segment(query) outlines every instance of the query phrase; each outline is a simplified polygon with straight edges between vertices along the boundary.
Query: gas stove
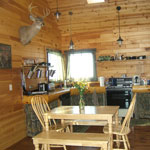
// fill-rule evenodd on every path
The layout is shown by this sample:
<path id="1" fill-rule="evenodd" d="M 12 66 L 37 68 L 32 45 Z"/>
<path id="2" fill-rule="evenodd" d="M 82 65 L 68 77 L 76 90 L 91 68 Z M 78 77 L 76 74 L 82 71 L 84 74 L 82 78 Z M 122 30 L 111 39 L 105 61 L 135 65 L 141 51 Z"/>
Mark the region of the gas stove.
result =
<path id="1" fill-rule="evenodd" d="M 132 78 L 109 78 L 108 86 L 106 87 L 107 99 L 107 105 L 120 106 L 119 112 L 119 116 L 124 117 L 126 114 L 130 104 L 132 96 Z"/>
<path id="2" fill-rule="evenodd" d="M 109 78 L 108 87 L 107 85 L 106 89 L 131 89 L 132 87 L 132 78 Z"/>

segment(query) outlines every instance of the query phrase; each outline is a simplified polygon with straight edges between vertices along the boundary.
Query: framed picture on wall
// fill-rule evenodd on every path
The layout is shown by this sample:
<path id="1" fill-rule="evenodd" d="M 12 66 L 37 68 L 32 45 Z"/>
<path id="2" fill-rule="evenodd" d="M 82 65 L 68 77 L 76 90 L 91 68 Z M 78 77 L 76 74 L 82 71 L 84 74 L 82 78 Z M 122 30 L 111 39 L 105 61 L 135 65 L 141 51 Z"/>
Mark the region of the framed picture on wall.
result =
<path id="1" fill-rule="evenodd" d="M 11 59 L 11 46 L 10 45 L 2 44 L 0 42 L 0 69 L 11 69 L 12 68 Z"/>

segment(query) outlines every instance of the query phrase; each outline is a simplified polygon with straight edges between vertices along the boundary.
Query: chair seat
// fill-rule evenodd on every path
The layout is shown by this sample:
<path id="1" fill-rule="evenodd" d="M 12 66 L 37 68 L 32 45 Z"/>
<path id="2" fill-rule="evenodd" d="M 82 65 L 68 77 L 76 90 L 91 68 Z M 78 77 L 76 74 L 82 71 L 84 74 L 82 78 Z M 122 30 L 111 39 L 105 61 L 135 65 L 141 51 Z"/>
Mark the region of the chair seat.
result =
<path id="1" fill-rule="evenodd" d="M 130 128 L 126 127 L 125 126 L 123 132 L 121 132 L 122 126 L 120 125 L 117 126 L 113 124 L 112 128 L 112 132 L 113 134 L 122 135 L 128 135 L 126 134 L 130 133 Z M 109 133 L 109 130 L 108 123 L 105 127 L 104 125 L 103 132 L 107 134 Z"/>

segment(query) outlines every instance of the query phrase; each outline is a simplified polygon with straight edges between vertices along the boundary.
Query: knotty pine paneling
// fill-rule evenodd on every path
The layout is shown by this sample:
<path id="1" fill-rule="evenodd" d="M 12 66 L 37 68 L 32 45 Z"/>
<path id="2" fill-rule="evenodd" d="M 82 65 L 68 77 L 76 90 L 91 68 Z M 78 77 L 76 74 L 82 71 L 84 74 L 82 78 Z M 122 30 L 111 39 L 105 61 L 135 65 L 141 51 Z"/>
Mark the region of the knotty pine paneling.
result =
<path id="1" fill-rule="evenodd" d="M 67 13 L 71 10 L 73 11 L 72 22 L 72 38 L 76 49 L 96 48 L 96 58 L 98 59 L 99 56 L 106 56 L 108 55 L 113 56 L 117 55 L 131 56 L 139 56 L 143 55 L 150 56 L 150 5 L 150 1 L 146 0 L 108 0 L 108 2 L 99 4 L 92 4 L 88 5 L 86 0 L 80 0 L 82 1 L 75 0 L 74 2 L 66 0 L 60 0 L 59 3 L 59 10 L 62 14 L 59 22 L 57 23 L 62 35 L 62 50 L 68 50 L 69 46 L 70 38 L 70 17 Z M 149 59 L 145 60 L 114 61 L 106 62 L 97 62 L 97 76 L 104 76 L 108 78 L 112 76 L 119 77 L 123 74 L 127 74 L 127 76 L 140 75 L 144 78 L 150 79 Z M 120 48 L 117 43 L 118 35 L 118 14 L 115 6 L 121 6 L 120 14 L 121 36 L 124 39 L 123 44 Z M 50 6 L 54 13 L 56 9 L 56 5 L 54 1 L 48 0 Z"/>
<path id="2" fill-rule="evenodd" d="M 45 0 L 41 1 L 39 0 L 33 1 L 33 4 L 39 6 L 33 10 L 34 13 L 41 16 L 43 8 L 49 6 L 51 9 L 51 15 L 45 18 L 45 25 L 37 35 L 33 39 L 29 45 L 23 46 L 19 41 L 18 30 L 21 25 L 29 25 L 33 23 L 29 19 L 27 7 L 31 1 L 29 0 L 0 0 L 0 43 L 10 44 L 12 48 L 12 69 L 0 70 L 0 117 L 5 118 L 0 122 L 4 123 L 12 117 L 18 116 L 18 111 L 22 111 L 21 114 L 23 115 L 23 106 L 21 102 L 22 97 L 21 78 L 21 74 L 22 60 L 25 58 L 32 58 L 36 59 L 40 62 L 46 60 L 46 55 L 45 51 L 46 47 L 54 49 L 62 49 L 63 51 L 68 49 L 70 41 L 70 17 L 67 13 L 71 10 L 73 11 L 72 22 L 72 36 L 76 49 L 97 48 L 96 57 L 107 55 L 115 56 L 117 54 L 127 56 L 136 56 L 145 55 L 150 56 L 150 18 L 150 1 L 146 0 L 111 0 L 107 3 L 87 5 L 86 0 L 76 0 L 72 1 L 68 0 L 63 0 L 59 1 L 59 9 L 62 14 L 58 23 L 52 14 L 56 11 L 56 1 L 50 0 Z M 114 76 L 120 76 L 124 74 L 131 76 L 138 74 L 150 80 L 149 70 L 150 60 L 131 60 L 127 61 L 123 61 L 97 62 L 97 76 L 103 76 L 107 77 Z M 25 136 L 25 129 L 23 123 L 17 131 L 11 129 L 13 127 L 6 126 L 7 130 L 2 133 L 0 131 L 0 137 L 4 136 L 3 141 L 0 145 L 3 149 L 21 139 Z M 120 12 L 121 22 L 121 35 L 124 40 L 122 47 L 119 47 L 116 41 L 118 38 L 118 21 L 116 7 L 119 4 L 122 8 Z M 10 83 L 13 85 L 13 91 L 8 91 L 8 87 Z M 34 79 L 29 82 L 29 84 L 37 83 L 38 81 Z M 20 122 L 15 122 L 13 126 L 19 126 Z M 15 114 L 15 115 L 7 118 L 4 114 L 8 115 Z M 21 123 L 25 119 L 19 119 Z M 14 138 L 10 138 L 13 134 L 15 134 Z"/>
<path id="3" fill-rule="evenodd" d="M 0 0 L 0 43 L 11 45 L 12 63 L 12 69 L 0 69 L 0 150 L 3 150 L 22 139 L 26 136 L 25 114 L 22 102 L 23 97 L 23 93 L 21 85 L 21 72 L 23 60 L 25 58 L 32 58 L 38 60 L 38 62 L 46 61 L 46 47 L 54 49 L 61 49 L 61 40 L 60 33 L 58 29 L 56 24 L 56 20 L 54 18 L 52 13 L 44 19 L 45 24 L 42 28 L 40 32 L 35 36 L 30 44 L 25 46 L 20 43 L 18 31 L 20 27 L 25 25 L 27 26 L 32 24 L 32 22 L 29 18 L 28 6 L 31 2 L 31 0 Z M 34 5 L 39 6 L 33 10 L 34 15 L 43 16 L 43 9 L 49 6 L 46 0 L 38 0 L 32 1 Z M 12 84 L 13 90 L 9 92 L 9 84 Z M 38 80 L 34 80 L 36 84 Z"/>
<path id="4" fill-rule="evenodd" d="M 26 133 L 25 116 L 24 111 L 25 110 L 21 109 L 17 111 L 13 111 L 10 113 L 8 113 L 0 117 L 0 136 L 1 134 L 0 138 L 1 144 L 0 143 L 0 148 L 1 150 L 5 149 L 10 145 L 12 145 L 25 137 Z"/>

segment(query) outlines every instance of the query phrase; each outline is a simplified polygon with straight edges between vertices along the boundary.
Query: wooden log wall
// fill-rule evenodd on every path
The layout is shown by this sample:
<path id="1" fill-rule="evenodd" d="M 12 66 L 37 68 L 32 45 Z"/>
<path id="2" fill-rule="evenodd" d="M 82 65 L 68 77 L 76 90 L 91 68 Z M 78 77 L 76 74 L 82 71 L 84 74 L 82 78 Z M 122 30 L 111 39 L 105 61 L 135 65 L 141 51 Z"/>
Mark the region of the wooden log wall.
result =
<path id="1" fill-rule="evenodd" d="M 134 75 L 139 75 L 145 78 L 150 79 L 150 32 L 150 0 L 108 0 L 108 3 L 97 4 L 93 4 L 87 5 L 86 0 L 71 2 L 63 0 L 59 3 L 60 10 L 62 14 L 62 17 L 59 22 L 58 26 L 61 31 L 62 37 L 62 50 L 68 50 L 70 39 L 70 27 L 69 23 L 70 21 L 68 13 L 71 9 L 73 11 L 72 20 L 72 38 L 75 45 L 75 49 L 97 48 L 96 56 L 97 60 L 99 56 L 114 56 L 118 54 L 118 56 L 124 55 L 124 57 L 129 56 L 141 56 L 146 55 L 148 59 L 144 60 L 128 60 L 101 62 L 97 62 L 97 76 L 102 76 L 109 77 L 113 76 L 115 77 L 119 77 L 125 74 L 130 77 Z M 117 43 L 118 35 L 118 14 L 116 8 L 117 6 L 121 6 L 120 15 L 121 33 L 121 37 L 124 39 L 123 44 L 120 48 Z M 50 3 L 53 1 L 49 0 Z M 51 3 L 50 5 L 53 7 Z M 69 7 L 70 9 L 66 9 Z"/>
<path id="2" fill-rule="evenodd" d="M 29 0 L 0 0 L 0 43 L 11 45 L 12 69 L 0 69 L 0 150 L 3 150 L 22 139 L 26 136 L 25 115 L 22 100 L 23 98 L 21 84 L 21 75 L 22 63 L 24 58 L 29 58 L 38 60 L 39 62 L 46 61 L 46 50 L 45 52 L 46 47 L 54 49 L 60 49 L 61 44 L 60 33 L 57 28 L 55 19 L 54 19 L 52 14 L 45 18 L 45 25 L 41 30 L 35 37 L 29 45 L 24 46 L 20 43 L 19 38 L 18 31 L 20 26 L 31 25 L 32 23 L 29 18 L 28 5 L 32 2 Z M 46 0 L 37 0 L 33 1 L 33 5 L 39 6 L 37 8 L 33 9 L 33 13 L 38 14 L 36 15 L 43 16 L 43 8 L 49 7 Z M 9 92 L 9 84 L 12 84 L 13 90 Z"/>
<path id="3" fill-rule="evenodd" d="M 72 1 L 68 0 L 63 0 L 59 1 L 60 10 L 62 14 L 60 20 L 56 23 L 53 13 L 56 9 L 56 2 L 52 0 L 39 0 L 33 1 L 33 5 L 39 6 L 32 11 L 41 17 L 44 8 L 48 6 L 51 7 L 51 15 L 45 18 L 45 25 L 37 35 L 33 39 L 29 45 L 23 46 L 19 40 L 18 30 L 20 26 L 27 25 L 31 25 L 32 23 L 29 18 L 28 6 L 31 2 L 31 0 L 0 0 L 0 43 L 11 45 L 12 69 L 0 69 L 0 149 L 3 150 L 26 136 L 25 118 L 22 101 L 21 72 L 23 59 L 28 58 L 35 59 L 40 62 L 46 61 L 46 47 L 53 49 L 62 49 L 63 51 L 68 49 L 70 40 L 70 18 L 68 13 L 71 9 L 73 11 L 72 22 L 72 35 L 76 49 L 96 48 L 97 50 L 96 57 L 109 55 L 114 56 L 117 54 L 127 56 L 139 56 L 143 55 L 150 56 L 150 0 L 109 0 L 109 3 L 88 5 L 85 0 L 76 0 Z M 97 76 L 103 76 L 108 77 L 113 76 L 117 77 L 127 73 L 128 76 L 132 76 L 136 74 L 150 79 L 150 71 L 149 67 L 150 63 L 150 59 L 144 60 L 132 60 L 97 62 Z M 121 26 L 121 36 L 124 41 L 122 47 L 119 47 L 116 42 L 118 38 L 118 21 L 116 8 L 119 4 L 122 8 L 120 12 Z M 13 91 L 9 91 L 9 84 L 13 85 Z M 38 80 L 33 82 L 37 84 Z"/>

